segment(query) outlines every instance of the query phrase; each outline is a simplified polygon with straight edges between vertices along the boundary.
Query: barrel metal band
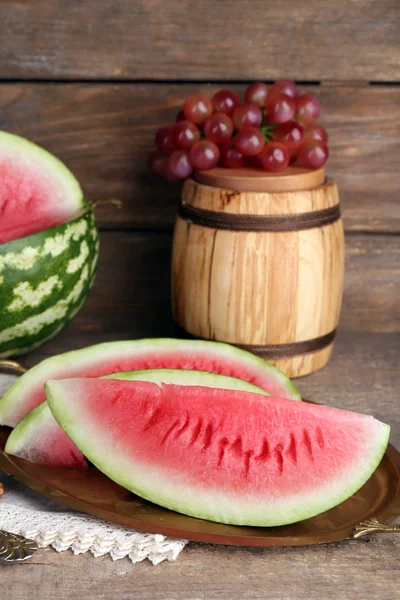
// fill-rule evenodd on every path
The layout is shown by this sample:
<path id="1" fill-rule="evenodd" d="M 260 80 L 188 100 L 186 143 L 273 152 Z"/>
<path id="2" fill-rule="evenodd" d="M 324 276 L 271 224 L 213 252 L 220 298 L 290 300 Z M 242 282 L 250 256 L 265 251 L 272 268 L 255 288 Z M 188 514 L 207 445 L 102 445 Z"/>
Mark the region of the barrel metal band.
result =
<path id="1" fill-rule="evenodd" d="M 240 344 L 231 344 L 240 348 L 253 353 L 267 360 L 275 360 L 289 358 L 318 351 L 324 349 L 332 343 L 336 334 L 336 329 L 327 334 L 310 340 L 286 344 L 264 345 Z M 177 334 L 181 334 L 185 337 L 203 339 L 190 333 L 176 325 Z"/>
<path id="2" fill-rule="evenodd" d="M 328 225 L 340 219 L 340 205 L 337 204 L 329 208 L 310 212 L 286 215 L 257 215 L 225 213 L 203 209 L 182 202 L 178 209 L 178 215 L 183 219 L 194 224 L 219 230 L 259 232 L 272 232 L 295 231 L 303 230 Z"/>

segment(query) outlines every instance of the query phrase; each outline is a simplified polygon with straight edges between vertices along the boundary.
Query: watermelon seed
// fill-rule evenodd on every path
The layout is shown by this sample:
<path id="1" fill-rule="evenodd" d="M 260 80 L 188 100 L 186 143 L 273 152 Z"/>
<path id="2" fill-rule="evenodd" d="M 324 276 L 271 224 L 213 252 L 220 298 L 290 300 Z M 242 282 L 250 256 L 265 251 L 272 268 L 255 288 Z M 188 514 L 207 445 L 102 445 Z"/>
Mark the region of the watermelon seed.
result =
<path id="1" fill-rule="evenodd" d="M 183 425 L 179 430 L 175 432 L 174 439 L 175 440 L 177 440 L 182 433 L 186 430 L 189 425 L 189 415 L 187 411 L 185 421 Z"/>
<path id="2" fill-rule="evenodd" d="M 178 418 L 177 420 L 174 421 L 174 422 L 163 437 L 161 441 L 161 445 L 162 445 L 166 442 L 168 438 L 176 427 L 179 426 L 180 422 Z"/>
<path id="3" fill-rule="evenodd" d="M 270 455 L 269 445 L 267 440 L 268 439 L 264 438 L 262 447 L 261 452 L 253 458 L 257 461 L 266 461 L 269 459 Z"/>
<path id="4" fill-rule="evenodd" d="M 244 459 L 245 477 L 248 478 L 250 469 L 250 460 L 252 456 L 255 453 L 251 450 L 247 450 L 245 454 Z"/>
<path id="5" fill-rule="evenodd" d="M 223 459 L 226 447 L 230 444 L 229 443 L 228 439 L 224 437 L 219 442 L 219 450 L 218 463 L 218 467 L 220 467 Z"/>
<path id="6" fill-rule="evenodd" d="M 324 442 L 324 438 L 323 433 L 320 427 L 318 426 L 316 430 L 316 439 L 318 444 L 321 449 L 323 449 L 325 444 Z"/>
<path id="7" fill-rule="evenodd" d="M 308 431 L 305 429 L 303 429 L 303 441 L 305 448 L 311 459 L 311 460 L 315 460 L 314 459 L 312 448 L 312 445 L 310 437 Z"/>
<path id="8" fill-rule="evenodd" d="M 297 454 L 296 441 L 293 433 L 291 433 L 290 436 L 290 443 L 286 452 L 286 453 L 292 461 L 296 464 L 297 462 Z"/>
<path id="9" fill-rule="evenodd" d="M 156 424 L 159 419 L 161 411 L 160 407 L 157 408 L 151 412 L 149 420 L 146 423 L 143 429 L 143 431 L 147 431 L 148 430 Z"/>
<path id="10" fill-rule="evenodd" d="M 210 423 L 209 423 L 206 428 L 205 432 L 203 448 L 202 447 L 203 451 L 207 450 L 211 444 L 211 440 L 213 433 L 213 425 Z"/>
<path id="11" fill-rule="evenodd" d="M 195 443 L 199 436 L 203 425 L 203 422 L 201 417 L 200 416 L 193 433 L 192 437 L 189 443 L 189 447 L 190 447 Z"/>
<path id="12" fill-rule="evenodd" d="M 281 475 L 283 472 L 283 459 L 282 448 L 281 444 L 279 444 L 275 447 L 274 452 L 275 456 L 279 472 Z"/>
<path id="13" fill-rule="evenodd" d="M 118 404 L 121 400 L 123 396 L 123 392 L 122 391 L 118 391 L 112 399 L 111 401 L 111 405 L 114 406 Z"/>

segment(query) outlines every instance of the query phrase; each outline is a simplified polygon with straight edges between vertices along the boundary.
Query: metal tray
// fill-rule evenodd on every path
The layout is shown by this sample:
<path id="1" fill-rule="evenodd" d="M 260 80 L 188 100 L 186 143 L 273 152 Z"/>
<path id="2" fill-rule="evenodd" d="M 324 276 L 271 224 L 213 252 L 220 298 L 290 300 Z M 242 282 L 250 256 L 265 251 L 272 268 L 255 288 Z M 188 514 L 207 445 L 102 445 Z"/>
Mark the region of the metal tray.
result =
<path id="1" fill-rule="evenodd" d="M 196 541 L 218 544 L 261 547 L 307 545 L 338 541 L 376 531 L 395 531 L 400 526 L 386 527 L 381 525 L 400 514 L 400 453 L 390 444 L 380 465 L 367 483 L 352 497 L 338 506 L 311 519 L 287 526 L 264 528 L 225 525 L 186 516 L 155 505 L 142 499 L 114 483 L 93 466 L 83 472 L 52 468 L 34 464 L 3 453 L 10 428 L 0 427 L 0 469 L 37 492 L 69 507 L 101 518 L 146 532 L 155 533 Z"/>

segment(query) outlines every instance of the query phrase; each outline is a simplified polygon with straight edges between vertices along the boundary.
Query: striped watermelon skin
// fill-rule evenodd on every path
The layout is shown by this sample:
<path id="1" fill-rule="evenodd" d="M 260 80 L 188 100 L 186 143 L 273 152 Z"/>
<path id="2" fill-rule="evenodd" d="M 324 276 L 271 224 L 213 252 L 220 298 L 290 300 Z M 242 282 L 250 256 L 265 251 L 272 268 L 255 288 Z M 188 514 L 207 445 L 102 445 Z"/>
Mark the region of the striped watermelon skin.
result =
<path id="1" fill-rule="evenodd" d="M 69 322 L 82 306 L 91 287 L 96 273 L 99 245 L 99 238 L 92 210 L 88 207 L 67 223 L 0 245 L 0 357 L 9 357 L 29 352 L 54 336 Z"/>

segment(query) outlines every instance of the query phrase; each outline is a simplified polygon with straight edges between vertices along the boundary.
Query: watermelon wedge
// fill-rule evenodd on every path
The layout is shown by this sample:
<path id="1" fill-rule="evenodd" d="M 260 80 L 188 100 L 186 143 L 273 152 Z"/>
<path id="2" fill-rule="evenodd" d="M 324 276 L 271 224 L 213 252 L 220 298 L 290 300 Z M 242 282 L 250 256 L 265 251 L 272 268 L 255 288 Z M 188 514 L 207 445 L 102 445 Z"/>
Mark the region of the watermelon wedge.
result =
<path id="1" fill-rule="evenodd" d="M 85 200 L 79 184 L 73 175 L 61 161 L 40 147 L 23 138 L 0 131 L 0 357 L 20 355 L 29 352 L 57 334 L 71 319 L 82 306 L 94 280 L 98 254 L 98 234 L 91 208 Z"/>
<path id="2" fill-rule="evenodd" d="M 0 244 L 8 242 L 61 224 L 71 220 L 74 215 L 87 206 L 80 186 L 77 180 L 64 164 L 54 156 L 39 146 L 21 137 L 0 130 Z"/>
<path id="3" fill-rule="evenodd" d="M 121 485 L 142 497 L 173 510 L 192 516 L 228 524 L 259 526 L 278 526 L 307 519 L 334 507 L 351 496 L 369 479 L 381 460 L 387 446 L 390 427 L 371 417 L 334 408 L 276 398 L 261 403 L 258 395 L 247 392 L 144 382 L 81 378 L 49 381 L 45 388 L 50 409 L 60 425 L 79 448 L 102 472 Z"/>
<path id="4" fill-rule="evenodd" d="M 0 400 L 0 425 L 16 426 L 24 416 L 45 400 L 43 385 L 47 380 L 82 376 L 87 377 L 96 377 L 123 371 L 166 368 L 171 369 L 198 370 L 235 377 L 251 383 L 275 396 L 281 396 L 297 400 L 301 399 L 300 393 L 294 385 L 284 374 L 267 362 L 247 352 L 224 343 L 193 340 L 183 340 L 159 338 L 105 343 L 62 354 L 46 359 L 31 369 L 16 381 Z"/>
<path id="5" fill-rule="evenodd" d="M 6 452 L 34 463 L 43 464 L 54 467 L 61 467 L 79 470 L 83 470 L 88 468 L 87 460 L 60 427 L 51 412 L 47 402 L 43 402 L 27 415 L 22 420 L 11 433 L 8 438 L 5 449 Z M 153 382 L 158 384 L 165 383 L 173 383 L 188 386 L 198 386 L 215 387 L 226 389 L 250 391 L 267 397 L 269 394 L 253 385 L 235 378 L 198 371 L 192 371 L 160 369 L 155 370 L 124 372 L 111 375 L 105 377 L 126 380 L 136 380 Z"/>

